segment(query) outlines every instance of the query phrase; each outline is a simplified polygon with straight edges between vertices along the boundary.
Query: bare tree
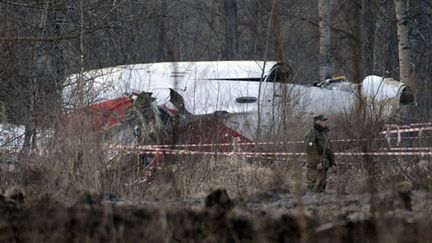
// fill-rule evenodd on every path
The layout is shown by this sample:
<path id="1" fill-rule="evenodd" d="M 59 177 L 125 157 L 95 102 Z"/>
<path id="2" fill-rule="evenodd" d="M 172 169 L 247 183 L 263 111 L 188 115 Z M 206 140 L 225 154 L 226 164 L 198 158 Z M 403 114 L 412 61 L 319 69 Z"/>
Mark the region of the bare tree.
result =
<path id="1" fill-rule="evenodd" d="M 374 69 L 375 65 L 373 65 L 374 55 L 374 42 L 376 33 L 375 29 L 379 27 L 380 22 L 377 19 L 378 6 L 377 5 L 376 0 L 362 0 L 362 13 L 363 25 L 364 27 L 362 31 L 364 41 L 363 56 L 363 65 L 366 74 L 370 74 L 374 73 Z"/>
<path id="2" fill-rule="evenodd" d="M 351 1 L 348 5 L 349 10 L 346 14 L 347 21 L 350 27 L 352 37 L 350 42 L 352 63 L 353 79 L 354 82 L 361 82 L 363 79 L 363 57 L 364 51 L 363 53 L 362 36 L 362 30 L 364 27 L 362 19 L 362 14 L 361 10 L 363 7 L 361 2 L 359 3 Z"/>
<path id="3" fill-rule="evenodd" d="M 161 0 L 159 1 L 158 1 L 160 5 L 160 12 L 157 19 L 158 19 L 159 32 L 158 37 L 158 45 L 157 56 L 159 60 L 163 60 L 167 58 L 168 58 L 167 50 L 168 46 L 167 39 L 167 34 L 166 23 L 168 12 L 168 8 L 167 3 L 165 0 Z"/>
<path id="4" fill-rule="evenodd" d="M 224 23 L 224 37 L 225 41 L 224 46 L 224 54 L 225 58 L 230 59 L 235 59 L 238 55 L 239 44 L 238 43 L 238 15 L 237 0 L 224 0 L 222 2 L 223 6 L 222 10 Z"/>
<path id="5" fill-rule="evenodd" d="M 321 80 L 324 80 L 326 76 L 332 75 L 331 66 L 331 18 L 332 0 L 319 0 L 318 4 L 319 24 L 320 36 L 319 40 L 320 44 L 320 76 Z"/>
<path id="6" fill-rule="evenodd" d="M 409 33 L 408 16 L 408 11 L 407 0 L 394 0 L 395 9 L 397 20 L 398 46 L 399 65 L 400 75 L 400 80 L 408 84 L 414 91 L 418 88 L 413 77 L 413 69 L 411 63 L 411 48 L 409 42 Z"/>
<path id="7" fill-rule="evenodd" d="M 373 70 L 377 72 L 378 73 L 384 73 L 385 70 L 382 70 L 382 64 L 381 59 L 384 51 L 382 47 L 382 43 L 384 39 L 384 30 L 383 32 L 384 26 L 384 20 L 382 14 L 377 15 L 375 20 L 374 37 L 373 41 L 372 60 Z M 377 11 L 380 13 L 385 11 L 385 9 L 382 5 L 383 0 L 378 1 L 379 8 L 378 6 Z"/>

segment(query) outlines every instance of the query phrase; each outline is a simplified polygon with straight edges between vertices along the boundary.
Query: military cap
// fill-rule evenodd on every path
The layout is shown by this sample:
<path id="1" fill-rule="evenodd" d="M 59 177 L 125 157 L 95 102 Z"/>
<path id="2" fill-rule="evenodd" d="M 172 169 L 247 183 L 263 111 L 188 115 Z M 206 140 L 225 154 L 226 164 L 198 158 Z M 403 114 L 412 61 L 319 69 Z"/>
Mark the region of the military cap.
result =
<path id="1" fill-rule="evenodd" d="M 327 120 L 327 116 L 326 118 L 323 114 L 319 114 L 319 115 L 313 117 L 314 121 L 320 120 L 323 121 Z"/>

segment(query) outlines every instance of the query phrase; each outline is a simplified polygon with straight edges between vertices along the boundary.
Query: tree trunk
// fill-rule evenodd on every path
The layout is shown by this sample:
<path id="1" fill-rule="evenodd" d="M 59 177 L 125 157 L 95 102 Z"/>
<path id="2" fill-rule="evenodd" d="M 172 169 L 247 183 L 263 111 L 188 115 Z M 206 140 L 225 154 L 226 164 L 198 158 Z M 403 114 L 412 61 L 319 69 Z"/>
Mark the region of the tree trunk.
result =
<path id="1" fill-rule="evenodd" d="M 237 4 L 236 0 L 223 0 L 223 10 L 222 12 L 224 17 L 223 22 L 224 20 L 224 57 L 230 60 L 235 59 L 238 55 L 238 13 Z"/>
<path id="2" fill-rule="evenodd" d="M 80 69 L 78 81 L 78 96 L 79 108 L 82 108 L 84 101 L 84 79 L 83 75 L 84 71 L 84 54 L 85 56 L 84 49 L 84 0 L 80 0 L 79 4 L 80 8 L 80 30 L 79 41 L 80 65 Z"/>
<path id="3" fill-rule="evenodd" d="M 224 49 L 225 47 L 222 26 L 222 19 L 223 15 L 221 11 L 222 9 L 220 0 L 214 0 L 211 5 L 212 12 L 211 19 L 211 24 L 210 26 L 213 31 L 212 35 L 214 35 L 215 42 L 217 47 L 215 48 L 217 51 L 217 55 L 216 59 L 219 60 L 223 58 L 224 58 Z"/>
<path id="4" fill-rule="evenodd" d="M 271 35 L 273 39 L 274 51 L 275 51 L 276 61 L 281 63 L 285 62 L 284 51 L 281 32 L 279 14 L 278 0 L 273 0 L 272 2 L 274 10 L 271 17 L 272 18 L 272 22 Z"/>
<path id="5" fill-rule="evenodd" d="M 47 53 L 44 52 L 42 46 L 44 44 L 38 41 L 34 44 L 33 51 L 33 69 L 31 75 L 31 84 L 29 88 L 28 101 L 29 101 L 27 117 L 25 125 L 25 130 L 23 147 L 23 151 L 27 153 L 32 149 L 36 149 L 36 126 L 35 122 L 36 118 L 36 111 L 35 113 L 37 98 L 38 98 L 39 84 L 44 77 L 44 69 L 46 69 L 46 62 L 48 59 Z M 44 5 L 44 10 L 41 15 L 39 24 L 37 27 L 37 31 L 41 37 L 45 36 L 44 35 L 47 24 L 48 13 L 49 9 L 49 2 L 45 0 Z"/>
<path id="6" fill-rule="evenodd" d="M 377 26 L 377 10 L 375 6 L 375 0 L 363 0 L 362 6 L 362 16 L 364 28 L 363 27 L 362 33 L 364 36 L 364 42 L 365 40 L 363 51 L 363 62 L 362 66 L 364 67 L 364 71 L 369 75 L 374 73 L 374 66 L 373 64 L 374 56 L 375 28 L 379 26 Z"/>
<path id="7" fill-rule="evenodd" d="M 407 83 L 414 91 L 418 88 L 412 79 L 412 69 L 410 63 L 411 52 L 409 44 L 409 39 L 408 37 L 409 29 L 407 17 L 408 8 L 407 7 L 407 0 L 395 0 L 395 8 L 397 20 L 398 49 L 400 76 L 401 82 Z"/>
<path id="8" fill-rule="evenodd" d="M 376 74 L 380 75 L 384 75 L 386 70 L 385 70 L 382 59 L 384 56 L 384 44 L 385 38 L 384 29 L 383 16 L 381 15 L 377 15 L 376 17 L 376 21 L 374 30 L 373 57 L 373 70 Z M 385 11 L 385 9 L 382 5 L 382 1 L 381 1 L 377 4 L 380 6 L 378 11 L 383 12 Z"/>
<path id="9" fill-rule="evenodd" d="M 167 14 L 168 8 L 166 0 L 160 0 L 159 3 L 159 9 L 158 24 L 159 30 L 158 37 L 157 58 L 158 61 L 167 61 L 169 55 L 167 49 L 168 51 L 169 46 L 168 45 L 166 27 L 165 22 L 167 19 Z"/>
<path id="10" fill-rule="evenodd" d="M 332 75 L 331 66 L 331 8 L 333 0 L 319 0 L 318 10 L 319 18 L 320 43 L 320 55 L 319 59 L 320 65 L 320 79 L 323 80 L 328 76 Z"/>
<path id="11" fill-rule="evenodd" d="M 353 37 L 351 44 L 353 69 L 353 81 L 360 83 L 363 79 L 363 70 L 364 66 L 363 57 L 364 51 L 363 53 L 362 36 L 362 29 L 364 26 L 362 19 L 362 15 L 361 10 L 363 7 L 362 2 L 358 3 L 354 1 L 351 1 L 349 6 L 350 10 L 348 14 L 347 18 L 350 24 L 350 28 L 352 29 L 352 33 Z"/>

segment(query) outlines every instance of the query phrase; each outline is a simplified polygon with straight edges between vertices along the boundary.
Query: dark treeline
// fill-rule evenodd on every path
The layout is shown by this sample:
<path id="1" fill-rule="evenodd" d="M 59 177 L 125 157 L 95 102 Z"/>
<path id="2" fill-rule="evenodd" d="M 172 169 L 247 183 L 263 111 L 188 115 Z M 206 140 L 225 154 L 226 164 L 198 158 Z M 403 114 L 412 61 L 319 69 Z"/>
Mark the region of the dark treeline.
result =
<path id="1" fill-rule="evenodd" d="M 169 61 L 268 59 L 282 59 L 290 65 L 293 71 L 292 82 L 311 83 L 319 78 L 319 32 L 318 1 L 280 0 L 277 8 L 272 8 L 272 1 L 266 0 L 78 0 L 71 1 L 60 0 L 0 0 L 0 100 L 5 103 L 9 122 L 17 122 L 27 124 L 44 124 L 48 115 L 62 108 L 56 105 L 62 88 L 62 81 L 69 74 L 79 72 L 81 66 L 86 70 L 124 64 Z M 384 75 L 399 79 L 398 46 L 394 0 L 372 0 L 352 1 L 334 0 L 331 7 L 332 35 L 331 45 L 332 55 L 332 71 L 334 75 L 345 75 L 351 80 L 359 74 L 363 77 L 370 74 Z M 432 2 L 424 0 L 409 1 L 408 15 L 410 46 L 413 52 L 411 64 L 420 83 L 419 104 L 423 107 L 430 107 L 431 102 L 432 58 Z M 278 23 L 270 22 L 272 14 L 278 16 Z M 80 46 L 81 35 L 83 45 Z M 81 53 L 84 59 L 81 63 Z"/>

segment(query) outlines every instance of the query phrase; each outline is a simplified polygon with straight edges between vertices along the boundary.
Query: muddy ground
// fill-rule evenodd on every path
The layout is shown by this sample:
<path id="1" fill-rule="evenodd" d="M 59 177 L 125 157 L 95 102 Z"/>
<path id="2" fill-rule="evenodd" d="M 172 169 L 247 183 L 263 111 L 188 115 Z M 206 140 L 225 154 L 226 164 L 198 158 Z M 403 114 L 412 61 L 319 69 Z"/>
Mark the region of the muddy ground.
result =
<path id="1" fill-rule="evenodd" d="M 37 200 L 29 202 L 18 193 L 0 196 L 0 242 L 432 242 L 432 235 L 429 231 L 432 225 L 431 212 L 432 193 L 421 191 L 414 191 L 411 195 L 411 210 L 407 209 L 400 202 L 398 195 L 391 193 L 381 193 L 373 196 L 374 206 L 371 210 L 371 194 L 341 194 L 331 193 L 294 195 L 286 191 L 268 191 L 241 198 L 232 198 L 223 190 L 217 190 L 205 198 L 190 198 L 179 200 L 149 200 L 142 202 L 129 201 L 110 194 L 103 195 L 85 194 L 78 201 L 68 205 L 57 202 L 48 195 L 43 195 Z"/>
<path id="2" fill-rule="evenodd" d="M 187 161 L 176 167 L 161 171 L 148 181 L 127 178 L 127 183 L 117 180 L 119 173 L 97 177 L 95 172 L 84 167 L 79 172 L 83 174 L 64 173 L 62 169 L 54 170 L 55 166 L 41 167 L 37 170 L 25 170 L 12 175 L 2 175 L 4 192 L 0 197 L 0 242 L 432 242 L 431 228 L 432 224 L 432 194 L 427 180 L 422 184 L 418 182 L 404 190 L 394 176 L 385 168 L 380 171 L 376 194 L 367 193 L 365 172 L 359 168 L 345 169 L 340 165 L 341 174 L 336 170 L 329 174 L 327 192 L 318 194 L 308 193 L 297 194 L 293 191 L 302 191 L 303 180 L 294 180 L 304 173 L 299 164 L 261 165 L 237 159 L 200 161 Z M 424 174 L 413 174 L 413 178 L 427 178 L 428 171 L 424 170 Z M 9 190 L 12 185 L 20 185 L 24 192 Z M 114 192 L 102 194 L 82 192 L 93 188 L 97 192 Z M 340 184 L 345 185 L 344 193 L 337 193 Z"/>

